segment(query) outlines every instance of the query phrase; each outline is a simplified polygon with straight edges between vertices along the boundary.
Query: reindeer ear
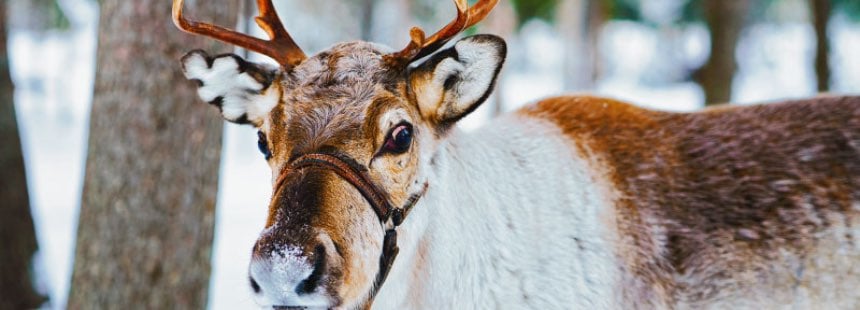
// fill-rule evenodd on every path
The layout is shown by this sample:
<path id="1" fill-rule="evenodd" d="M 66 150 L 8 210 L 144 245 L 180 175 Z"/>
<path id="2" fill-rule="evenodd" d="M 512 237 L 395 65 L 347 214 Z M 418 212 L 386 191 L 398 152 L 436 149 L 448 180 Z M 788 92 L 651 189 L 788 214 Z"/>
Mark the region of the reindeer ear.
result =
<path id="1" fill-rule="evenodd" d="M 491 93 L 497 76 L 506 56 L 506 45 L 503 39 L 492 35 L 477 35 L 460 39 L 454 46 L 433 55 L 426 61 L 411 70 L 409 74 L 410 86 L 423 117 L 441 126 L 449 126 L 476 109 Z"/>
<path id="2" fill-rule="evenodd" d="M 238 56 L 229 54 L 212 57 L 200 50 L 195 50 L 185 55 L 181 60 L 183 72 L 188 79 L 199 83 L 198 94 L 201 99 L 219 108 L 224 118 L 228 121 L 239 124 L 252 124 L 259 127 L 270 111 L 278 104 L 281 94 L 279 87 L 274 82 L 278 73 L 277 68 L 247 62 Z"/>

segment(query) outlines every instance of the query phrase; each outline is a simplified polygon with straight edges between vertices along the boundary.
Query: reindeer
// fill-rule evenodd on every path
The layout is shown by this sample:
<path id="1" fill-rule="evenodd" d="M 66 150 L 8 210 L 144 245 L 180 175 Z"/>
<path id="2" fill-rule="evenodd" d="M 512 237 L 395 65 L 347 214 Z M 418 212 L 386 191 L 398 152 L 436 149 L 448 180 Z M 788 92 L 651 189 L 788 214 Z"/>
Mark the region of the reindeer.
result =
<path id="1" fill-rule="evenodd" d="M 409 43 L 402 51 L 362 41 L 339 44 L 308 58 L 285 30 L 270 0 L 258 0 L 260 15 L 256 20 L 272 40 L 263 40 L 183 17 L 183 0 L 173 0 L 173 18 L 179 29 L 231 43 L 269 56 L 279 62 L 279 67 L 250 63 L 235 55 L 213 56 L 194 50 L 181 59 L 185 76 L 199 83 L 199 97 L 217 107 L 225 120 L 258 128 L 259 147 L 273 172 L 273 188 L 266 225 L 253 247 L 249 283 L 260 305 L 267 308 L 412 309 L 533 308 L 537 309 L 676 308 L 860 308 L 860 97 L 826 97 L 746 107 L 719 107 L 695 113 L 657 112 L 602 97 L 568 96 L 546 99 L 499 118 L 475 132 L 460 132 L 455 123 L 486 101 L 506 56 L 506 42 L 493 35 L 474 35 L 445 46 L 454 36 L 483 19 L 498 0 L 481 0 L 469 8 L 466 0 L 455 0 L 457 18 L 429 37 L 419 28 L 412 28 Z"/>

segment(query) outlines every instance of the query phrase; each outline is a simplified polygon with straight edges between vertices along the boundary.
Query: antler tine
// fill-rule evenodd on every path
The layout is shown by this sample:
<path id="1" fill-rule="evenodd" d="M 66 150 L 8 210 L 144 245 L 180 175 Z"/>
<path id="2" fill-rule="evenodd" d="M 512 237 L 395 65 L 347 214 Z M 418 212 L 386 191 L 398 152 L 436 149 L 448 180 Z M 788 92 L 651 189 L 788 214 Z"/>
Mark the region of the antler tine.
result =
<path id="1" fill-rule="evenodd" d="M 289 63 L 294 66 L 306 59 L 306 56 L 299 46 L 294 41 L 284 27 L 273 5 L 271 0 L 257 0 L 258 7 L 260 12 L 260 16 L 256 17 L 255 20 L 259 27 L 267 33 L 276 49 L 282 49 Z"/>
<path id="2" fill-rule="evenodd" d="M 450 23 L 434 34 L 430 37 L 426 39 L 424 31 L 417 27 L 413 27 L 410 31 L 410 35 L 411 39 L 407 47 L 400 51 L 393 54 L 394 57 L 402 59 L 411 60 L 422 58 L 437 50 L 459 33 L 484 19 L 498 2 L 498 0 L 479 0 L 473 7 L 468 7 L 467 0 L 453 0 L 457 8 L 457 17 Z"/>
<path id="3" fill-rule="evenodd" d="M 270 57 L 274 59 L 283 66 L 288 67 L 296 66 L 307 57 L 293 40 L 283 26 L 270 0 L 257 0 L 260 16 L 256 17 L 255 21 L 269 36 L 271 40 L 264 40 L 211 24 L 188 20 L 183 15 L 184 0 L 174 0 L 172 14 L 175 25 L 180 29 L 189 33 L 207 36 L 221 41 L 248 49 Z"/>
<path id="4" fill-rule="evenodd" d="M 487 1 L 480 1 L 470 8 L 469 13 L 469 21 L 464 28 L 465 29 L 475 25 L 486 17 L 495 6 L 498 2 L 498 0 L 491 0 Z"/>

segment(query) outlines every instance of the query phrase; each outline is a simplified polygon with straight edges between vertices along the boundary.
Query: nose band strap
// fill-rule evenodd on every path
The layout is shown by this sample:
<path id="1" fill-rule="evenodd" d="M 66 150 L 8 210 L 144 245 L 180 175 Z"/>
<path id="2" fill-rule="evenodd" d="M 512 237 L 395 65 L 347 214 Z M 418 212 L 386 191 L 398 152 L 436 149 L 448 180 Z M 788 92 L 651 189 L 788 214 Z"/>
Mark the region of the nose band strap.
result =
<path id="1" fill-rule="evenodd" d="M 384 192 L 371 181 L 367 168 L 348 156 L 338 154 L 310 153 L 301 156 L 290 163 L 281 173 L 275 183 L 273 195 L 277 195 L 291 173 L 296 172 L 304 168 L 313 167 L 331 170 L 358 190 L 371 206 L 377 215 L 383 227 L 385 234 L 378 272 L 369 295 L 359 309 L 370 309 L 376 294 L 386 279 L 388 274 L 399 251 L 397 244 L 397 234 L 396 227 L 400 225 L 412 208 L 427 191 L 428 183 L 424 184 L 422 191 L 409 197 L 403 207 L 399 208 L 392 207 Z"/>
<path id="2" fill-rule="evenodd" d="M 289 164 L 289 168 L 284 170 L 276 183 L 276 188 L 282 186 L 290 173 L 299 170 L 303 168 L 314 167 L 331 170 L 332 171 L 356 188 L 369 203 L 374 210 L 381 222 L 385 222 L 390 218 L 392 207 L 383 191 L 381 190 L 371 181 L 366 168 L 347 156 L 333 154 L 312 153 L 301 156 Z"/>

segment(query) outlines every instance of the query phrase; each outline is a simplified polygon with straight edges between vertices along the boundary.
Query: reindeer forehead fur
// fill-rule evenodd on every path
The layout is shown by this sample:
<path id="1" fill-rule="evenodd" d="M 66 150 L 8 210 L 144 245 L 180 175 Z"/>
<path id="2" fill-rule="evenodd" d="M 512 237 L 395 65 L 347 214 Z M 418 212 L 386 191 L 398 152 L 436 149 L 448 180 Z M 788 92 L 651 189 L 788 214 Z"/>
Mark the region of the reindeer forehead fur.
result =
<path id="1" fill-rule="evenodd" d="M 321 92 L 326 93 L 334 92 L 338 94 L 361 94 L 368 87 L 372 87 L 392 74 L 384 64 L 384 58 L 390 48 L 368 42 L 356 41 L 354 42 L 340 43 L 306 60 L 288 72 L 284 87 L 297 93 L 307 96 L 313 96 Z"/>
<path id="2" fill-rule="evenodd" d="M 297 145 L 296 151 L 318 148 L 325 144 L 329 146 L 346 143 L 347 137 L 355 137 L 355 133 L 365 129 L 376 98 L 389 98 L 403 94 L 399 91 L 405 83 L 403 69 L 386 64 L 385 55 L 389 52 L 389 48 L 371 43 L 358 41 L 338 44 L 310 58 L 284 74 L 281 84 L 283 90 L 282 103 L 283 113 L 278 116 L 273 116 L 274 130 L 278 130 L 279 126 L 286 126 L 287 139 L 304 145 Z"/>

